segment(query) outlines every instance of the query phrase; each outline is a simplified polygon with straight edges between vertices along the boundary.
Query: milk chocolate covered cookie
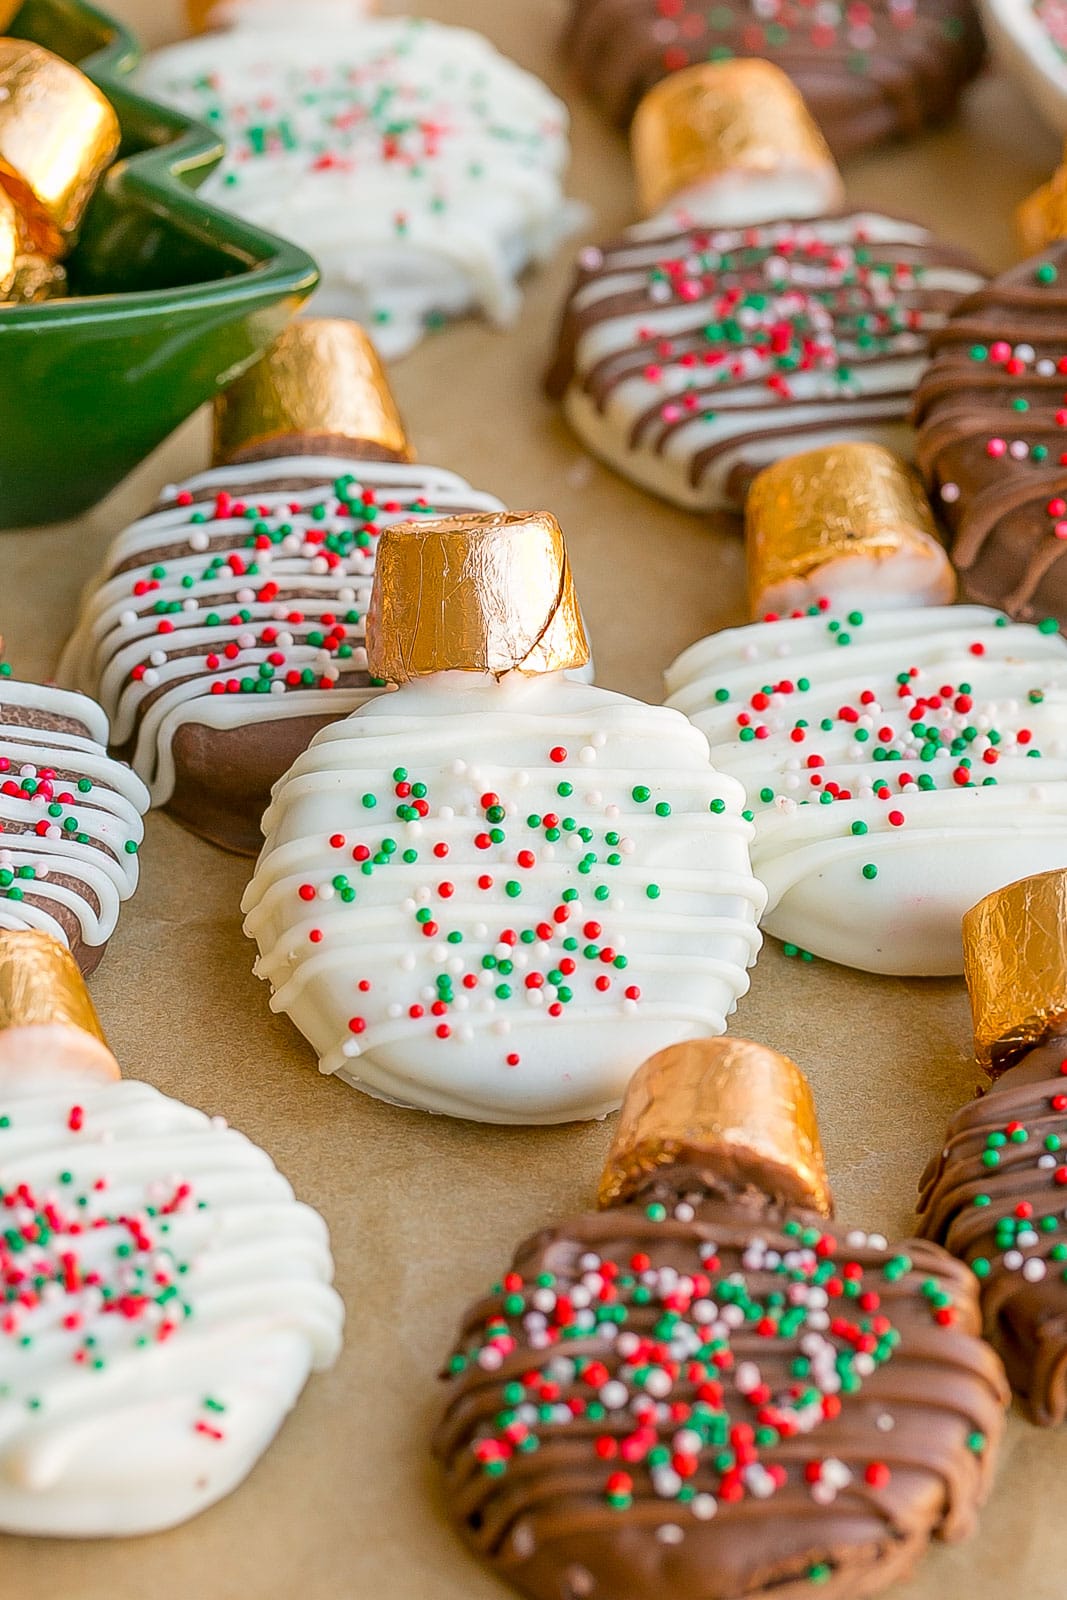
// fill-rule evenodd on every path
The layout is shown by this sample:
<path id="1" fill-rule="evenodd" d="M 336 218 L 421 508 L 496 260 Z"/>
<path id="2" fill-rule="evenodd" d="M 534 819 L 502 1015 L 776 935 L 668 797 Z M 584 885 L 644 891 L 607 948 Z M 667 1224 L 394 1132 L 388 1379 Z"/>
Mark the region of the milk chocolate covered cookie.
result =
<path id="1" fill-rule="evenodd" d="M 746 1041 L 720 1040 L 674 1046 L 649 1060 L 632 1079 L 599 1195 L 601 1208 L 547 1229 L 521 1244 L 503 1281 L 467 1311 L 449 1367 L 450 1400 L 435 1440 L 451 1512 L 470 1547 L 531 1600 L 794 1599 L 816 1592 L 842 1600 L 860 1600 L 906 1574 L 932 1538 L 957 1539 L 970 1533 L 992 1473 L 1008 1390 L 999 1361 L 982 1339 L 975 1281 L 936 1245 L 835 1229 L 810 1091 L 791 1060 Z"/>

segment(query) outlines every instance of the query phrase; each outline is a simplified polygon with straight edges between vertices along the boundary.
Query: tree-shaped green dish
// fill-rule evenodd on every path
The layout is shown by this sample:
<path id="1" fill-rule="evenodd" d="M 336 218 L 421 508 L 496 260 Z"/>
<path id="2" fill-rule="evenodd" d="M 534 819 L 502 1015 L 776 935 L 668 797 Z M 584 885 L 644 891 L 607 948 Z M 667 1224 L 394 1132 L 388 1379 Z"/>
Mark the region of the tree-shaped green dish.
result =
<path id="1" fill-rule="evenodd" d="M 41 304 L 0 307 L 0 528 L 41 524 L 73 516 L 95 504 L 186 417 L 250 362 L 272 341 L 317 284 L 317 267 L 305 251 L 201 202 L 194 193 L 223 155 L 218 136 L 182 115 L 137 96 L 125 82 L 140 57 L 137 44 L 120 24 L 80 0 L 26 0 L 10 30 L 76 63 L 112 101 L 123 129 L 120 155 L 93 199 L 69 266 L 71 296 Z"/>

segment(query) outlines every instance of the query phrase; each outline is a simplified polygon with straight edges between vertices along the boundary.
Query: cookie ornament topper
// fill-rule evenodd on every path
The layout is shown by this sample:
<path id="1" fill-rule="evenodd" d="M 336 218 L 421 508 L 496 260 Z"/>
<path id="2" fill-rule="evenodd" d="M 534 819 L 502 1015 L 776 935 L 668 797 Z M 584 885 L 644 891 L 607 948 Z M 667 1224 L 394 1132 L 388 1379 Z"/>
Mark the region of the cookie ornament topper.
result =
<path id="1" fill-rule="evenodd" d="M 76 966 L 64 947 L 38 931 L 0 932 L 0 1190 L 6 1227 L 0 1245 L 4 1306 L 0 1324 L 0 1530 L 9 1533 L 79 1537 L 124 1536 L 163 1530 L 206 1508 L 239 1485 L 271 1441 L 313 1371 L 331 1366 L 340 1348 L 343 1307 L 331 1284 L 333 1270 L 325 1224 L 317 1214 L 299 1203 L 266 1154 L 225 1124 L 137 1082 L 122 1080 Z"/>
<path id="2" fill-rule="evenodd" d="M 909 408 L 931 336 L 962 296 L 982 284 L 982 275 L 970 259 L 917 225 L 878 213 L 845 210 L 840 175 L 795 86 L 769 61 L 737 60 L 692 67 L 651 90 L 633 122 L 633 151 L 638 190 L 651 217 L 612 241 L 582 250 L 546 386 L 587 448 L 643 487 L 691 510 L 739 509 L 758 470 L 803 446 L 815 449 L 858 439 L 910 454 Z"/>
<path id="3" fill-rule="evenodd" d="M 375 348 L 357 324 L 331 319 L 300 319 L 215 402 L 215 467 L 165 491 L 159 508 L 119 535 L 83 600 L 79 621 L 59 667 L 63 680 L 100 696 L 112 718 L 112 744 L 147 782 L 153 801 L 195 832 L 231 850 L 255 855 L 271 788 L 319 730 L 381 691 L 366 658 L 366 615 L 379 537 L 390 522 L 450 513 L 498 510 L 501 503 L 443 469 L 414 463 L 412 449 Z"/>
<path id="4" fill-rule="evenodd" d="M 276 788 L 264 821 L 266 842 L 244 901 L 247 931 L 260 947 L 256 971 L 272 985 L 272 1009 L 288 1012 L 320 1057 L 320 1068 L 388 1101 L 485 1121 L 534 1123 L 600 1116 L 618 1104 L 629 1075 L 650 1050 L 691 1034 L 722 1033 L 756 956 L 763 891 L 751 874 L 742 789 L 713 770 L 704 739 L 683 716 L 572 679 L 589 654 L 562 532 L 548 513 L 496 514 L 393 526 L 381 535 L 368 629 L 370 671 L 400 686 L 320 733 Z"/>
<path id="5" fill-rule="evenodd" d="M 1034 1423 L 1059 1425 L 1067 1415 L 1067 989 L 1067 869 L 1062 868 L 1016 882 L 978 902 L 964 917 L 963 934 L 977 1061 L 992 1082 L 951 1120 L 940 1154 L 931 1161 L 921 1185 L 919 1209 L 921 1232 L 944 1245 L 970 1267 L 981 1290 L 987 1337 L 1004 1359 L 1009 1378 Z"/>
<path id="6" fill-rule="evenodd" d="M 976 1282 L 938 1246 L 914 1240 L 894 1247 L 876 1233 L 836 1231 L 810 1089 L 794 1062 L 757 1044 L 727 1038 L 677 1044 L 647 1061 L 631 1079 L 595 1210 L 548 1228 L 521 1244 L 504 1279 L 466 1312 L 446 1374 L 450 1396 L 434 1442 L 451 1514 L 471 1549 L 531 1600 L 735 1599 L 815 1592 L 857 1600 L 906 1575 L 932 1538 L 957 1539 L 969 1533 L 990 1485 L 1008 1393 L 1000 1361 L 981 1340 Z"/>

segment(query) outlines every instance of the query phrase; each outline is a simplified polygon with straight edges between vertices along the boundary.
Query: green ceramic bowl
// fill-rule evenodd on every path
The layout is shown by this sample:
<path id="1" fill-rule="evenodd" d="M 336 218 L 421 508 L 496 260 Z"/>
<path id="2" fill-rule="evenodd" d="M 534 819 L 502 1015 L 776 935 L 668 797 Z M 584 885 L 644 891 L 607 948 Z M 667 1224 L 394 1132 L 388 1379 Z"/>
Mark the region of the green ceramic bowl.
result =
<path id="1" fill-rule="evenodd" d="M 113 102 L 122 126 L 121 154 L 95 195 L 68 266 L 72 296 L 43 304 L 0 308 L 0 528 L 47 523 L 76 515 L 95 504 L 185 418 L 262 352 L 318 282 L 314 261 L 301 250 L 199 201 L 194 193 L 223 155 L 218 137 L 186 117 L 131 93 L 124 80 L 138 60 L 139 49 L 125 28 L 80 0 L 26 0 L 11 29 L 78 64 Z"/>

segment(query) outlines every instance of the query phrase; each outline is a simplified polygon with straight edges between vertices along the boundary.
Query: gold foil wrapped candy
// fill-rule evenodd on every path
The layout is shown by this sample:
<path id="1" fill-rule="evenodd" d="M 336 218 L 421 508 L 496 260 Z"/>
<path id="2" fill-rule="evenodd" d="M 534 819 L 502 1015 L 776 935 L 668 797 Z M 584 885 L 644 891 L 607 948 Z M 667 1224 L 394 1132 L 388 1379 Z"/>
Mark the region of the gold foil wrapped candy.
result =
<path id="1" fill-rule="evenodd" d="M 841 179 L 828 146 L 796 87 L 778 67 L 757 58 L 699 64 L 668 76 L 650 90 L 638 106 L 631 133 L 632 154 L 640 207 L 645 215 L 653 215 L 668 202 L 701 184 L 742 180 L 812 178 L 817 184 L 821 203 L 816 210 L 831 210 L 844 199 Z"/>
<path id="2" fill-rule="evenodd" d="M 343 319 L 305 319 L 292 322 L 267 353 L 217 398 L 215 413 L 215 461 L 225 463 L 262 459 L 289 454 L 340 453 L 367 458 L 411 461 L 414 457 L 382 364 L 371 339 L 358 324 Z"/>
<path id="3" fill-rule="evenodd" d="M 956 594 L 956 576 L 940 539 L 930 505 L 916 475 L 894 453 L 874 444 L 855 442 L 821 448 L 786 458 L 763 470 L 754 480 L 745 508 L 750 617 L 754 619 L 803 609 L 820 599 L 876 607 L 951 603 Z"/>
<path id="4" fill-rule="evenodd" d="M 1067 871 L 1067 867 L 1022 879 L 988 895 L 965 914 L 963 924 L 964 969 L 971 1002 L 976 1055 L 979 1064 L 994 1077 L 1011 1066 L 1017 1058 L 1058 1031 L 1067 1032 Z"/>
<path id="5" fill-rule="evenodd" d="M 79 968 L 65 945 L 39 930 L 0 931 L 0 1071 L 35 1066 L 86 1069 L 116 1080 L 120 1075 Z"/>
<path id="6" fill-rule="evenodd" d="M 450 669 L 503 675 L 507 673 L 543 674 L 583 666 L 589 659 L 588 644 L 575 592 L 562 529 L 549 513 L 488 513 L 393 525 L 381 534 L 367 625 L 368 668 L 372 676 L 397 684 Z"/>
<path id="7" fill-rule="evenodd" d="M 1067 161 L 1056 170 L 1051 179 L 1019 205 L 1016 215 L 1016 224 L 1024 256 L 1035 254 L 1054 241 L 1067 237 Z"/>
<path id="8" fill-rule="evenodd" d="M 628 1087 L 598 1193 L 601 1208 L 624 1201 L 660 1168 L 681 1165 L 710 1168 L 731 1184 L 756 1186 L 772 1198 L 831 1216 L 833 1207 L 810 1086 L 800 1069 L 787 1057 L 750 1041 L 723 1038 L 680 1043 L 657 1053 L 639 1068 Z"/>
<path id="9" fill-rule="evenodd" d="M 0 40 L 0 186 L 18 206 L 33 251 L 54 259 L 66 253 L 98 181 L 119 150 L 120 132 L 117 116 L 106 97 L 75 67 L 34 43 L 10 38 Z"/>

